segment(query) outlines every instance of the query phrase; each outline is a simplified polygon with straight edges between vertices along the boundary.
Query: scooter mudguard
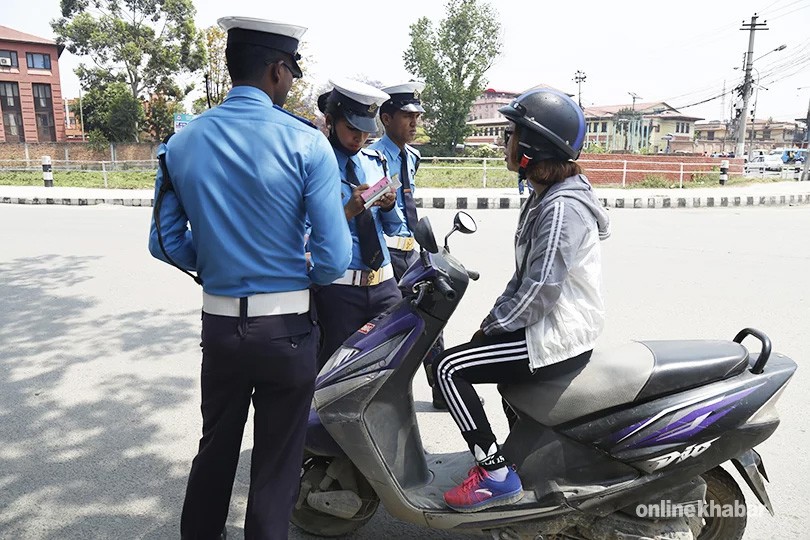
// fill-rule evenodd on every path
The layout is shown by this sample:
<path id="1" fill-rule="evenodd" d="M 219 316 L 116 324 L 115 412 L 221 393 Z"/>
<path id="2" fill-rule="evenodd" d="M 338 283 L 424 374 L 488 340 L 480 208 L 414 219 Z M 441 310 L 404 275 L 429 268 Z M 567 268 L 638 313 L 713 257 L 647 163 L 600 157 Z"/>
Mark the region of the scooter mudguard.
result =
<path id="1" fill-rule="evenodd" d="M 765 487 L 763 479 L 767 481 L 767 477 L 761 457 L 754 449 L 750 449 L 731 460 L 742 477 L 760 502 L 764 505 L 773 517 L 774 511 Z"/>

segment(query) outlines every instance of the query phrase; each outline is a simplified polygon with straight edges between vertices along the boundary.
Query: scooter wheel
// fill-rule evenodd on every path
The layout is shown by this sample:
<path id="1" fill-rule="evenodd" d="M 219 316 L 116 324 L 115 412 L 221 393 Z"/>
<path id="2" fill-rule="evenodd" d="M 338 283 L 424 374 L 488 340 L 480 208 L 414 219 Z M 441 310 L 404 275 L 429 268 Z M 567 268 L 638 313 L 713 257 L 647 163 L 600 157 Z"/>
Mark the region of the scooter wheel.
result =
<path id="1" fill-rule="evenodd" d="M 334 479 L 324 490 L 320 486 L 325 483 L 327 469 L 331 463 L 332 457 L 305 456 L 301 474 L 301 481 L 302 489 L 306 488 L 312 491 L 323 491 L 349 489 L 354 490 L 363 502 L 362 506 L 356 515 L 351 518 L 347 519 L 324 513 L 310 506 L 307 501 L 305 495 L 299 497 L 300 501 L 293 510 L 291 522 L 300 529 L 310 534 L 322 537 L 335 537 L 347 535 L 359 529 L 373 517 L 379 505 L 379 499 L 371 486 L 363 476 L 352 466 L 352 478 L 346 480 L 349 485 L 343 486 L 339 479 Z"/>
<path id="2" fill-rule="evenodd" d="M 707 485 L 706 492 L 706 504 L 711 505 L 713 500 L 713 505 L 719 509 L 731 508 L 744 510 L 739 515 L 727 516 L 705 516 L 705 523 L 696 540 L 740 540 L 743 536 L 747 523 L 747 508 L 743 492 L 730 474 L 718 466 L 701 475 Z"/>

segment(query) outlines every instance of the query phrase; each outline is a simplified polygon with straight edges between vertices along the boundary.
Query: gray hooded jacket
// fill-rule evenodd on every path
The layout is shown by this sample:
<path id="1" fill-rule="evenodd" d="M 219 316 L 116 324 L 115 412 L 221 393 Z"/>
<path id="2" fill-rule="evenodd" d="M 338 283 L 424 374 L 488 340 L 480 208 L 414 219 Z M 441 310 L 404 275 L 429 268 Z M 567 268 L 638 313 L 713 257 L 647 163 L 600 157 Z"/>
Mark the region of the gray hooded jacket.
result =
<path id="1" fill-rule="evenodd" d="M 610 235 L 608 214 L 596 198 L 590 184 L 584 175 L 577 175 L 554 184 L 542 195 L 532 194 L 523 205 L 515 238 L 516 271 L 481 326 L 487 335 L 512 332 L 525 327 L 531 368 L 537 368 L 562 361 L 592 349 L 604 325 L 604 304 L 602 292 L 601 253 L 599 242 Z"/>

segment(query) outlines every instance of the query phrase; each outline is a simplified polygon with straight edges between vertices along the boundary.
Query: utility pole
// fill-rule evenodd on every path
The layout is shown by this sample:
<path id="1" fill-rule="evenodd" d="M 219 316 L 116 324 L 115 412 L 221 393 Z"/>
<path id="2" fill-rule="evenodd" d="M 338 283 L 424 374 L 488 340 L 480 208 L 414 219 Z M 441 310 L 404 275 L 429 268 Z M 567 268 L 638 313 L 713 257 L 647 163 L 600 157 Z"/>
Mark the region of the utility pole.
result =
<path id="1" fill-rule="evenodd" d="M 753 65 L 754 37 L 757 30 L 767 30 L 767 21 L 760 23 L 757 22 L 758 16 L 755 12 L 751 19 L 751 22 L 747 24 L 743 21 L 741 30 L 749 30 L 749 41 L 748 50 L 746 58 L 745 73 L 743 87 L 743 106 L 739 121 L 737 139 L 737 146 L 735 154 L 738 157 L 744 154 L 746 127 L 746 118 L 752 92 L 752 78 L 751 73 Z"/>
<path id="2" fill-rule="evenodd" d="M 581 97 L 581 85 L 586 79 L 586 74 L 580 70 L 577 70 L 573 79 L 575 81 L 578 83 L 578 103 L 581 109 L 582 108 Z"/>

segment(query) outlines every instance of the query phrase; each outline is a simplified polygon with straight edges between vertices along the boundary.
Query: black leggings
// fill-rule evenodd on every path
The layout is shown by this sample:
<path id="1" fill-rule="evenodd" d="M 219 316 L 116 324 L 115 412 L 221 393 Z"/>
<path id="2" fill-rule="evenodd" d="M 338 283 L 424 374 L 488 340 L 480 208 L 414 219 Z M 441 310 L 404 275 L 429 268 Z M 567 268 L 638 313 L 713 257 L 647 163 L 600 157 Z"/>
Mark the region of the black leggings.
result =
<path id="1" fill-rule="evenodd" d="M 433 363 L 434 378 L 447 402 L 449 411 L 473 453 L 475 444 L 486 451 L 497 441 L 478 396 L 472 385 L 478 383 L 499 383 L 514 384 L 526 382 L 533 378 L 554 376 L 565 366 L 558 364 L 531 371 L 526 340 L 525 329 L 510 333 L 489 336 L 478 333 L 473 341 L 447 350 Z M 591 350 L 567 361 L 562 364 L 577 364 L 588 360 Z M 511 428 L 514 418 L 509 418 Z M 579 362 L 570 362 L 575 359 Z"/>

